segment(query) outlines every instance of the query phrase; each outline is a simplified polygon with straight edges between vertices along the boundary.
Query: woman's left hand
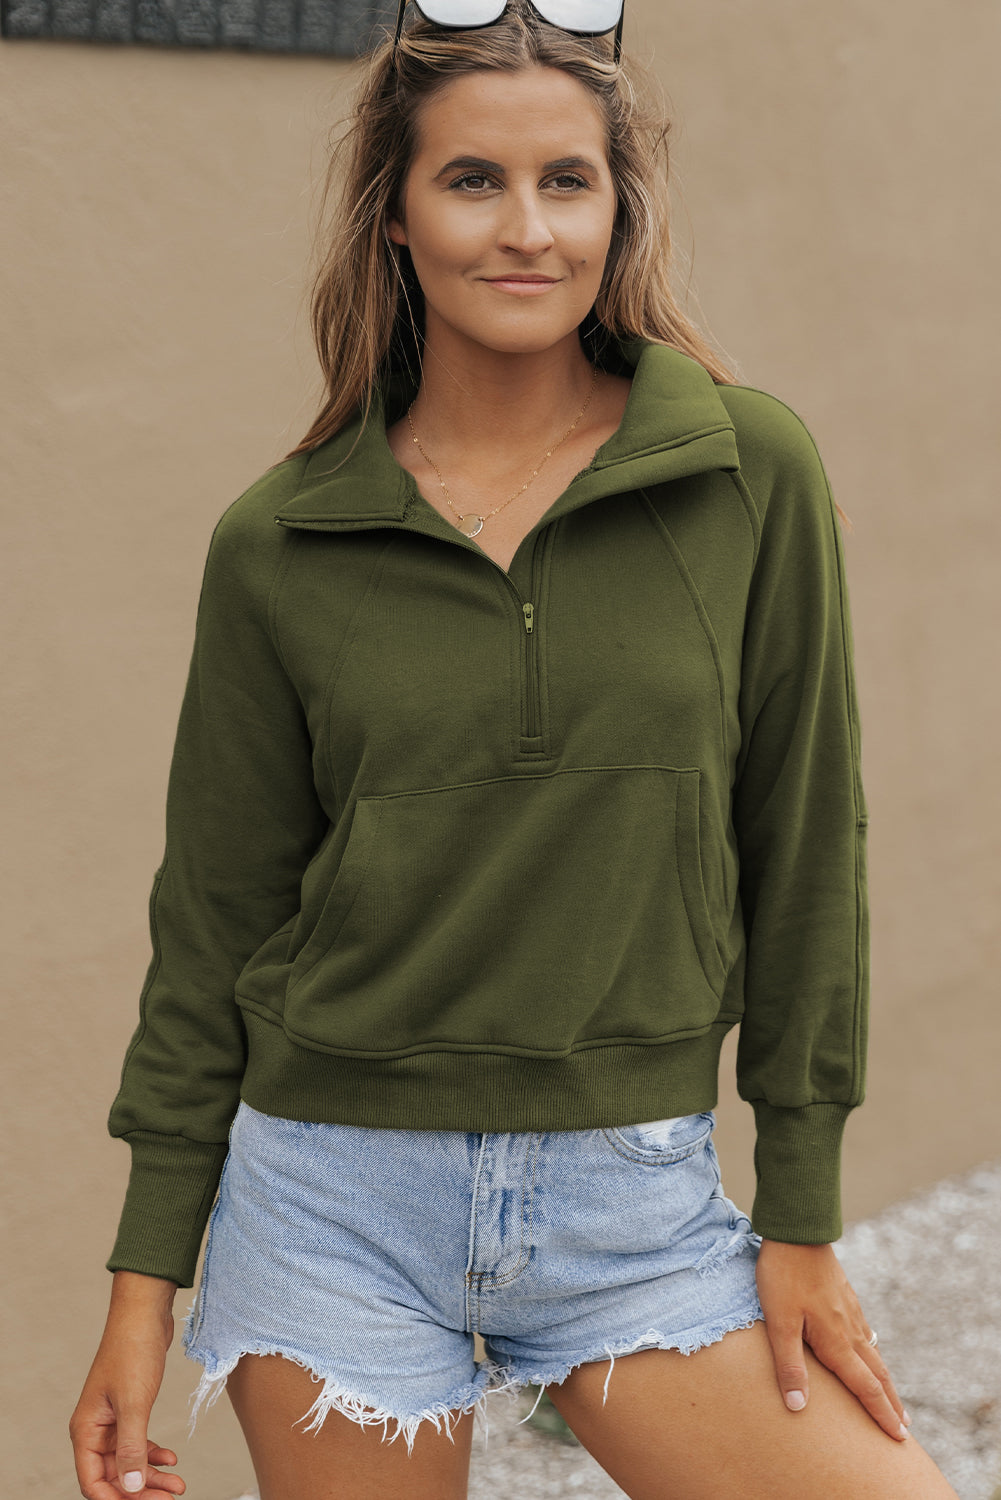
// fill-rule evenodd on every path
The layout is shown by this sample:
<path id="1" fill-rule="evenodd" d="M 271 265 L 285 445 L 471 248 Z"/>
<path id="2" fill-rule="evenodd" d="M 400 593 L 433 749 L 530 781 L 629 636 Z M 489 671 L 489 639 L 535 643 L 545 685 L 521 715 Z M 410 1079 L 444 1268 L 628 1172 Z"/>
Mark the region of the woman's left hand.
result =
<path id="1" fill-rule="evenodd" d="M 906 1414 L 858 1301 L 830 1245 L 800 1245 L 763 1240 L 757 1264 L 757 1285 L 774 1359 L 778 1383 L 787 1407 L 792 1411 L 802 1410 L 809 1398 L 809 1383 L 803 1345 L 808 1344 L 816 1358 L 835 1374 L 891 1438 L 907 1438 Z"/>

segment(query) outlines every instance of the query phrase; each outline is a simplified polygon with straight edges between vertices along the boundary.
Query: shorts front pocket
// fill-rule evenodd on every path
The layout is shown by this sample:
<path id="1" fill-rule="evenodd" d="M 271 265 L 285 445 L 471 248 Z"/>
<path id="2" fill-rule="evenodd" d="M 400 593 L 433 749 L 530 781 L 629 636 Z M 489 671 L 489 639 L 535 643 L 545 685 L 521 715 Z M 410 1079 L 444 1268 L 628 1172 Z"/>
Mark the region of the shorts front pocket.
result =
<path id="1" fill-rule="evenodd" d="M 344 853 L 312 930 L 291 967 L 283 1020 L 291 1038 L 321 1050 L 400 1055 L 429 1045 L 559 1056 L 578 1046 L 701 1034 L 716 1018 L 726 971 L 706 899 L 701 867 L 698 770 L 640 766 L 524 774 L 444 788 L 358 799 Z"/>
<path id="2" fill-rule="evenodd" d="M 604 1133 L 616 1152 L 632 1160 L 653 1165 L 669 1165 L 688 1160 L 704 1149 L 711 1136 L 715 1123 L 713 1113 L 700 1113 L 650 1122 L 607 1128 Z"/>

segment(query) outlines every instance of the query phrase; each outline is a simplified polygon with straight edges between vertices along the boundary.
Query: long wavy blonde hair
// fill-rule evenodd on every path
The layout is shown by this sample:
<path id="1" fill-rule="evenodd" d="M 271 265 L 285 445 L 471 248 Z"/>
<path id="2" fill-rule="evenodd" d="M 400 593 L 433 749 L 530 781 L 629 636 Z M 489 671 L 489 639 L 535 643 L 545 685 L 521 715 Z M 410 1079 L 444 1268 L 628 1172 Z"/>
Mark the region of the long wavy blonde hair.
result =
<path id="1" fill-rule="evenodd" d="M 387 221 L 399 216 L 406 176 L 415 152 L 421 106 L 453 80 L 478 70 L 518 71 L 533 66 L 556 68 L 578 80 L 592 95 L 606 124 L 608 159 L 619 199 L 613 237 L 598 298 L 580 333 L 588 352 L 600 362 L 602 349 L 616 339 L 641 338 L 678 349 L 703 365 L 717 383 L 731 383 L 735 376 L 677 303 L 671 283 L 672 259 L 668 206 L 668 123 L 661 109 L 643 103 L 631 68 L 613 63 L 609 40 L 577 37 L 541 21 L 524 0 L 512 0 L 499 22 L 478 30 L 446 31 L 421 20 L 403 34 L 394 54 L 388 39 L 371 57 L 347 129 L 333 153 L 321 207 L 320 261 L 312 296 L 312 327 L 326 388 L 319 413 L 293 453 L 310 451 L 329 439 L 361 410 L 367 417 L 375 391 L 395 367 L 420 371 L 423 302 L 408 254 L 389 243 Z"/>

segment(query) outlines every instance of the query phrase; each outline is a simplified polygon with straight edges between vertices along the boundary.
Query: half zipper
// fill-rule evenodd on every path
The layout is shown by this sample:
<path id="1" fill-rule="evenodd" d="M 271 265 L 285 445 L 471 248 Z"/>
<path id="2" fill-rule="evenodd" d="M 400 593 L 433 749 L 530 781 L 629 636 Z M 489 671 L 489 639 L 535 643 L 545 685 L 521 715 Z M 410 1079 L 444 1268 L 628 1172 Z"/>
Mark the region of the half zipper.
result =
<path id="1" fill-rule="evenodd" d="M 531 600 L 523 598 L 509 572 L 486 553 L 459 533 L 443 538 L 467 551 L 476 552 L 489 565 L 498 571 L 517 602 L 523 627 L 522 644 L 521 719 L 518 740 L 520 753 L 535 757 L 545 755 L 541 675 L 539 668 L 538 601 L 542 592 L 542 571 L 541 554 L 550 543 L 554 522 L 550 522 L 532 541 L 530 577 Z"/>
<path id="2" fill-rule="evenodd" d="M 530 598 L 520 601 L 524 632 L 522 644 L 523 677 L 522 690 L 522 722 L 520 728 L 520 749 L 522 754 L 540 756 L 546 753 L 540 656 L 539 620 L 540 601 L 543 596 L 543 556 L 552 542 L 552 526 L 547 526 L 534 537 L 532 544 L 529 582 Z"/>
<path id="3" fill-rule="evenodd" d="M 523 738 L 536 739 L 540 736 L 541 708 L 537 661 L 537 648 L 535 640 L 535 605 L 527 601 L 523 606 L 523 612 L 526 636 L 524 650 L 525 708 L 522 732 Z"/>
<path id="4" fill-rule="evenodd" d="M 521 645 L 522 676 L 521 689 L 521 720 L 519 726 L 519 747 L 522 754 L 537 756 L 545 754 L 541 678 L 539 667 L 538 600 L 542 591 L 541 554 L 548 545 L 553 523 L 549 523 L 532 541 L 530 579 L 531 599 L 524 599 L 509 572 L 480 548 L 468 543 L 460 532 L 454 540 L 456 544 L 483 557 L 486 562 L 498 571 L 517 602 L 523 630 Z"/>
<path id="5" fill-rule="evenodd" d="M 423 527 L 417 528 L 423 536 L 429 535 L 477 555 L 499 573 L 516 601 L 521 639 L 521 704 L 516 743 L 520 754 L 535 757 L 545 755 L 541 674 L 539 668 L 539 600 L 542 590 L 542 567 L 540 555 L 548 544 L 554 521 L 537 535 L 532 545 L 530 583 L 533 599 L 527 600 L 523 598 L 509 572 L 486 553 L 450 526 L 451 536 L 429 531 Z M 318 519 L 294 519 L 277 514 L 274 518 L 278 525 L 295 530 L 332 533 L 360 529 L 372 530 L 409 531 L 413 529 L 404 518 L 371 518 L 363 528 Z"/>

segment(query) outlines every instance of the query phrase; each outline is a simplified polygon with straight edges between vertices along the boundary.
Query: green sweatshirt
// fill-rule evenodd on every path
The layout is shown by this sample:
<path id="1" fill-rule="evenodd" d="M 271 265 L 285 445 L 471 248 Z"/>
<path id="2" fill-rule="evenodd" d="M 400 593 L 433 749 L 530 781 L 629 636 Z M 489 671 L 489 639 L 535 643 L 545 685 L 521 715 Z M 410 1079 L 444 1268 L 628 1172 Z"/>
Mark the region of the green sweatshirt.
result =
<path id="1" fill-rule="evenodd" d="M 817 451 L 800 421 L 775 399 L 744 387 L 717 387 L 701 367 L 671 349 L 639 344 L 623 352 L 637 366 L 623 423 L 522 542 L 507 573 L 436 512 L 392 457 L 384 433 L 410 393 L 401 392 L 320 449 L 273 468 L 226 512 L 211 543 L 169 785 L 166 854 L 151 895 L 153 957 L 109 1128 L 132 1145 L 133 1171 L 111 1266 L 190 1282 L 238 1102 L 280 1117 L 378 1127 L 483 1131 L 581 1130 L 707 1110 L 715 1104 L 721 1039 L 739 1022 L 738 1087 L 757 1113 L 755 1230 L 772 1239 L 821 1244 L 840 1234 L 838 1160 L 845 1117 L 862 1098 L 867 989 L 865 819 L 849 616 L 839 527 Z"/>

